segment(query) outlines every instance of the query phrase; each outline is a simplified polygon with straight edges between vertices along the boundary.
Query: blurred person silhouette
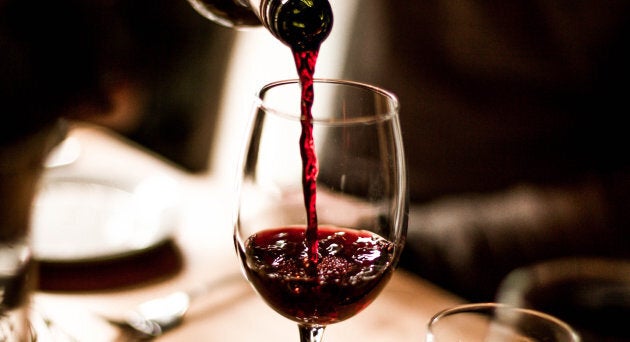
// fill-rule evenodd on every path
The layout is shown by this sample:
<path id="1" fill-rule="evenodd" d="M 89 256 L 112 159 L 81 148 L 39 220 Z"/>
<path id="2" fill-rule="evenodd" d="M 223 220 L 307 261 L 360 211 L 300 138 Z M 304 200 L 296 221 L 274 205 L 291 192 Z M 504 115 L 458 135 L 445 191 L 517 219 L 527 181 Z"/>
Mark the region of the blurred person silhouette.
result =
<path id="1" fill-rule="evenodd" d="M 408 237 L 400 265 L 471 301 L 492 301 L 500 281 L 510 270 L 542 260 L 575 256 L 605 256 L 626 258 L 630 253 L 630 157 L 625 116 L 630 112 L 626 96 L 630 56 L 627 47 L 630 30 L 630 1 L 531 1 L 502 2 L 456 1 L 427 1 L 405 2 L 361 1 L 361 15 L 354 30 L 347 67 L 348 77 L 382 86 L 397 94 L 401 102 L 401 122 L 408 162 L 411 200 Z"/>
<path id="2" fill-rule="evenodd" d="M 3 126 L 2 137 L 3 143 L 49 122 L 60 116 L 78 118 L 103 125 L 155 151 L 188 171 L 201 171 L 207 167 L 207 152 L 214 126 L 215 116 L 212 111 L 220 95 L 218 89 L 223 82 L 225 61 L 230 57 L 224 51 L 229 50 L 233 31 L 211 25 L 194 11 L 186 1 L 114 0 L 64 0 L 51 3 L 43 0 L 29 1 L 1 0 L 0 4 L 2 12 L 2 96 L 11 98 L 5 102 L 3 111 L 9 112 L 14 102 L 25 114 L 15 117 L 15 124 Z M 24 108 L 23 99 L 34 99 L 26 102 L 31 108 Z M 108 115 L 98 115 L 105 110 Z"/>
<path id="3" fill-rule="evenodd" d="M 31 2 L 2 0 L 0 4 L 0 103 L 3 123 L 0 127 L 0 216 L 2 232 L 0 240 L 5 241 L 25 235 L 28 228 L 30 204 L 43 161 L 47 153 L 63 134 L 59 129 L 58 120 L 61 116 L 78 117 L 87 112 L 95 113 L 108 111 L 108 102 L 104 84 L 97 73 L 96 62 L 98 58 L 94 46 L 93 33 L 78 6 L 71 6 L 69 1 L 50 2 L 40 1 Z"/>
<path id="4" fill-rule="evenodd" d="M 48 152 L 65 137 L 69 121 L 82 120 L 99 123 L 125 133 L 141 142 L 144 137 L 153 135 L 150 140 L 162 143 L 155 149 L 165 155 L 169 153 L 168 146 L 188 143 L 180 132 L 190 132 L 190 126 L 203 131 L 198 134 L 209 141 L 207 134 L 213 121 L 199 114 L 213 96 L 198 96 L 214 85 L 208 79 L 222 77 L 222 73 L 212 74 L 216 69 L 209 57 L 215 38 L 206 21 L 195 13 L 185 1 L 113 0 L 69 0 L 47 1 L 0 0 L 0 110 L 2 121 L 0 133 L 0 340 L 6 331 L 13 331 L 12 312 L 22 312 L 33 284 L 31 256 L 28 239 L 32 203 Z M 196 168 L 195 162 L 180 154 L 172 158 L 185 167 Z"/>
<path id="5" fill-rule="evenodd" d="M 160 139 L 154 136 L 147 140 L 160 141 L 163 148 L 155 147 L 158 152 L 169 153 L 164 146 L 184 143 L 181 132 L 205 125 L 194 121 L 201 117 L 197 111 L 204 107 L 208 97 L 199 96 L 199 92 L 208 91 L 212 60 L 204 59 L 210 55 L 212 36 L 205 19 L 199 17 L 185 1 L 113 0 L 78 0 L 42 1 L 0 0 L 0 101 L 3 123 L 0 128 L 2 178 L 19 176 L 18 168 L 40 169 L 45 154 L 65 133 L 59 130 L 59 118 L 93 121 L 103 124 L 142 142 L 143 136 L 160 134 Z M 12 214 L 10 196 L 12 181 L 3 181 L 2 219 L 6 220 L 24 216 Z M 176 156 L 172 158 L 185 167 L 197 167 Z M 151 125 L 139 125 L 140 119 Z M 222 74 L 213 75 L 221 80 Z"/>
<path id="6" fill-rule="evenodd" d="M 80 10 L 68 2 L 20 1 L 0 0 L 0 111 L 2 118 L 0 135 L 0 339 L 17 340 L 26 340 L 27 329 L 26 324 L 28 295 L 34 283 L 28 238 L 32 203 L 47 154 L 55 144 L 59 142 L 64 134 L 58 120 L 63 116 L 71 117 L 80 116 L 87 111 L 95 113 L 108 111 L 108 103 L 104 85 L 100 81 L 95 66 L 97 57 L 90 31 Z"/>

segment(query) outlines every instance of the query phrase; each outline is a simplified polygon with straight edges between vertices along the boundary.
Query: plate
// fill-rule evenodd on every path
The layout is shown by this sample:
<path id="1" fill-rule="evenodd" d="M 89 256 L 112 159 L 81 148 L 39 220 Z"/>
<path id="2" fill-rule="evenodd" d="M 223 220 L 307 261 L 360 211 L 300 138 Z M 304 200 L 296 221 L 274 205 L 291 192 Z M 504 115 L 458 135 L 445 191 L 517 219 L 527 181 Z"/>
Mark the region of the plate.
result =
<path id="1" fill-rule="evenodd" d="M 170 238 L 177 223 L 176 206 L 176 185 L 173 179 L 162 176 L 148 178 L 129 188 L 93 179 L 44 179 L 34 203 L 32 222 L 32 244 L 34 257 L 38 260 L 48 262 L 82 262 L 103 260 L 122 257 L 141 252 L 157 245 Z"/>

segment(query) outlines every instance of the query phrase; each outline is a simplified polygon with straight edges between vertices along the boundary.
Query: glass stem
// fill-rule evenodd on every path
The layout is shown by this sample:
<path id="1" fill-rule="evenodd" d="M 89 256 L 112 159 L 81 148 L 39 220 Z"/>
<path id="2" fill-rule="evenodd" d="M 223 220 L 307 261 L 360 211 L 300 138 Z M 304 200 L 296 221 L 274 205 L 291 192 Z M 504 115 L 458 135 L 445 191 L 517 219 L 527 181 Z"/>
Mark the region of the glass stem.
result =
<path id="1" fill-rule="evenodd" d="M 300 334 L 300 342 L 321 342 L 323 335 L 325 327 L 321 325 L 299 324 L 298 326 Z"/>

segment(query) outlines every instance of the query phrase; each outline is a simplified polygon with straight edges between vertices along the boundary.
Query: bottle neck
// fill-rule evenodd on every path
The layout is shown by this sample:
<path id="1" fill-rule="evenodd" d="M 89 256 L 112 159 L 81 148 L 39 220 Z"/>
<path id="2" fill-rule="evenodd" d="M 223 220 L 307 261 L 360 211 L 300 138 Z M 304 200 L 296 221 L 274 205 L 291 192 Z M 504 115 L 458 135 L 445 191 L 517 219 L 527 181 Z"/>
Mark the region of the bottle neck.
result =
<path id="1" fill-rule="evenodd" d="M 313 51 L 318 50 L 320 45 L 328 36 L 332 28 L 333 20 L 332 8 L 327 0 L 248 0 L 252 3 L 256 3 L 253 8 L 257 8 L 257 13 L 264 27 L 268 29 L 275 37 L 288 46 L 294 51 Z"/>
<path id="2" fill-rule="evenodd" d="M 300 51 L 305 50 L 317 50 L 322 42 L 326 39 L 332 27 L 333 19 L 332 10 L 328 0 L 188 0 L 191 5 L 202 15 L 211 20 L 222 25 L 235 28 L 264 25 L 274 36 L 294 50 Z"/>

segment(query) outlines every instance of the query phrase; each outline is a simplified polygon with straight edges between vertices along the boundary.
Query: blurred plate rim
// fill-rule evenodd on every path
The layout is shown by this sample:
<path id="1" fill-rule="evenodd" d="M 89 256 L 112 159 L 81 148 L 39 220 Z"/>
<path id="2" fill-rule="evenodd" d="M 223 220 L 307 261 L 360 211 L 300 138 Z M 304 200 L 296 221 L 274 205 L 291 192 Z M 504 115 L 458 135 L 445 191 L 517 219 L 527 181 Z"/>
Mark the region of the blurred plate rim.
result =
<path id="1" fill-rule="evenodd" d="M 33 208 L 31 216 L 31 243 L 33 258 L 39 262 L 52 263 L 76 263 L 97 262 L 124 258 L 150 250 L 173 238 L 178 219 L 176 197 L 177 185 L 173 179 L 163 175 L 148 177 L 134 185 L 112 180 L 89 177 L 44 177 L 41 181 L 39 189 L 33 204 Z M 173 200 L 170 204 L 161 203 L 159 207 L 148 207 L 149 210 L 159 211 L 156 224 L 148 224 L 134 225 L 136 231 L 132 232 L 127 239 L 121 238 L 118 244 L 99 240 L 102 236 L 105 227 L 101 225 L 85 232 L 94 234 L 82 234 L 79 240 L 76 236 L 63 236 L 64 231 L 47 232 L 54 236 L 56 242 L 63 241 L 64 246 L 72 245 L 76 248 L 60 252 L 61 247 L 53 245 L 46 246 L 42 241 L 45 237 L 40 236 L 43 228 L 39 226 L 47 218 L 39 216 L 42 212 L 41 206 L 53 199 L 45 197 L 55 195 L 49 192 L 55 191 L 55 186 L 67 186 L 74 187 L 91 186 L 107 192 L 112 196 L 126 197 L 129 203 L 134 203 L 137 191 L 143 183 L 146 192 L 147 188 L 151 191 L 157 191 L 155 184 L 168 184 L 169 189 L 164 190 L 169 193 L 161 197 Z M 74 198 L 75 202 L 69 204 L 76 206 L 89 205 L 90 198 Z M 106 207 L 103 213 L 106 217 L 111 214 Z M 138 213 L 134 212 L 130 219 L 138 219 Z M 137 239 L 141 234 L 145 235 L 141 239 L 134 242 L 130 239 Z M 132 211 L 138 208 L 117 208 Z M 77 212 L 66 211 L 67 214 L 73 214 Z M 96 248 L 87 248 L 93 246 L 100 245 Z M 73 241 L 65 240 L 69 238 Z"/>

